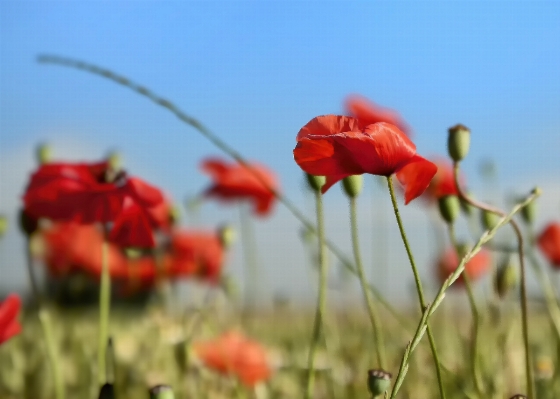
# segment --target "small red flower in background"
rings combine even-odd
[[[410,137],[410,129],[408,125],[401,117],[397,111],[382,107],[376,104],[364,97],[357,95],[353,95],[348,97],[345,103],[346,108],[351,115],[358,120],[361,128],[364,128],[368,125],[380,122],[385,122],[396,126],[405,134]]]
[[[4,301],[0,303],[0,345],[21,332],[21,326],[17,319],[21,306],[21,300],[16,294],[10,294]]]
[[[163,203],[163,195],[159,190],[137,178],[129,177],[123,172],[113,173],[107,161],[93,164],[79,163],[54,163],[42,165],[32,176],[24,197],[25,212],[34,218],[45,218],[57,221],[73,221],[85,224],[98,223],[114,223],[109,235],[110,239],[122,246],[153,247],[155,243],[152,234],[152,228],[160,226],[149,210]]]
[[[279,186],[276,177],[269,169],[262,165],[258,164],[250,164],[251,170],[240,164],[236,163],[228,163],[222,160],[214,158],[205,159],[201,164],[201,169],[212,178],[214,182],[203,194],[207,197],[213,197],[224,201],[241,200],[248,200],[253,202],[255,213],[262,216],[270,214],[275,203],[275,197],[268,187],[278,192]],[[255,176],[255,172],[267,183],[267,187]]]
[[[547,225],[543,231],[539,236],[537,242],[540,249],[544,255],[548,260],[552,266],[556,268],[560,268],[560,223],[556,222],[552,222]]]
[[[433,160],[437,167],[437,172],[436,174],[430,183],[424,194],[425,197],[430,200],[438,200],[438,199],[448,195],[458,195],[457,185],[455,184],[453,166],[448,160],[441,158],[437,158]],[[460,176],[460,181],[463,185],[465,180],[463,176]]]
[[[264,348],[258,343],[247,338],[237,332],[227,332],[220,337],[214,340],[198,342],[193,344],[193,349],[196,354],[206,366],[224,374],[231,374],[237,376],[241,382],[247,386],[251,387],[261,381],[267,380],[271,376],[271,371]]]
[[[476,281],[485,275],[491,267],[491,256],[489,252],[483,249],[482,249],[466,264],[465,271],[470,279],[472,281]],[[457,268],[459,266],[460,260],[455,249],[453,248],[448,248],[441,256],[436,264],[438,277],[440,282],[443,283]],[[463,285],[464,281],[461,274],[454,284]]]
[[[415,146],[406,135],[395,126],[384,122],[375,123],[362,128],[358,120],[350,117],[333,115],[315,117],[299,131],[294,156],[296,163],[308,174],[326,176],[326,183],[322,189],[323,194],[335,183],[348,176],[366,173],[384,176],[389,176],[396,172],[397,178],[404,187],[406,204],[423,193],[436,173],[437,167],[431,162],[417,155]]]

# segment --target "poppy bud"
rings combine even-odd
[[[317,176],[309,174],[306,174],[307,181],[309,185],[310,188],[314,191],[320,191],[323,185],[325,184],[326,180],[325,176]]]
[[[450,156],[455,162],[459,162],[465,158],[469,151],[470,143],[470,131],[465,125],[458,124],[448,129],[448,151]]]
[[[236,237],[236,233],[234,228],[231,225],[225,224],[221,226],[220,226],[218,230],[219,238],[223,248],[227,249],[231,247],[235,241]]]
[[[7,230],[8,226],[8,221],[5,215],[0,215],[0,238],[3,237]]]
[[[501,219],[502,218],[498,215],[492,212],[485,210],[481,210],[481,222],[484,228],[484,229],[489,230],[493,229],[498,223]]]
[[[122,157],[119,152],[113,151],[108,154],[106,159],[110,170],[115,171],[120,171],[122,168],[123,164],[122,159]]]
[[[109,383],[105,383],[101,388],[99,394],[98,399],[114,399],[115,397],[114,389],[113,384]]]
[[[342,186],[344,189],[344,191],[349,198],[356,198],[361,193],[364,186],[364,180],[362,175],[354,175],[346,177],[342,180]]]
[[[495,280],[494,284],[496,292],[500,298],[503,298],[517,286],[518,282],[518,276],[517,271],[515,265],[511,263],[508,258],[508,260],[500,265],[497,271],[495,276]]]
[[[531,202],[522,208],[520,213],[522,217],[526,224],[531,225],[534,223],[536,217],[537,209],[536,201],[531,201]]]
[[[441,217],[448,223],[451,224],[456,220],[459,214],[460,210],[460,203],[458,197],[454,195],[448,195],[441,197],[438,201],[439,209]]]
[[[32,235],[38,228],[39,222],[38,224],[38,219],[35,218],[27,214],[24,210],[25,209],[21,209],[19,213],[19,224],[21,229],[28,237]]]
[[[51,162],[52,160],[52,151],[51,146],[45,143],[44,143],[37,145],[36,152],[36,158],[37,162],[39,165],[43,165]]]
[[[167,385],[156,385],[158,386],[152,387],[149,391],[150,399],[174,399],[175,397],[172,389],[171,386]]]
[[[368,387],[370,392],[374,398],[384,393],[389,388],[390,382],[392,375],[384,370],[378,369],[370,369],[368,372]]]
[[[172,225],[174,225],[178,223],[180,219],[181,213],[179,207],[178,207],[175,205],[174,205],[170,207],[169,212],[169,220]]]

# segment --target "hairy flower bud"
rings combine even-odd
[[[231,247],[235,241],[236,237],[236,233],[234,228],[231,225],[227,224],[222,224],[218,229],[219,238],[223,248],[227,249]]]
[[[470,143],[470,131],[465,125],[458,124],[448,129],[448,151],[450,156],[455,162],[459,162],[465,158],[469,151]]]
[[[518,284],[518,275],[517,270],[514,264],[509,261],[508,259],[498,267],[495,277],[494,285],[496,292],[500,298],[504,298],[506,295],[514,290]]]
[[[309,185],[310,188],[314,191],[320,191],[322,187],[325,183],[327,179],[323,176],[317,176],[309,174],[306,174],[307,181]]]
[[[368,387],[370,392],[374,398],[384,393],[389,387],[391,379],[391,374],[383,370],[379,369],[372,369],[368,371]]]
[[[492,212],[485,210],[481,210],[481,222],[484,228],[484,229],[489,230],[493,229],[498,223],[500,221],[501,217],[493,212]]]
[[[43,165],[51,162],[52,160],[52,151],[51,146],[46,143],[42,143],[37,146],[36,151],[36,158],[37,162],[39,165]]]
[[[150,388],[149,391],[150,399],[174,399],[175,397],[172,389],[171,386],[167,385],[157,385],[157,386]]]
[[[531,201],[531,202],[522,208],[520,213],[522,217],[526,224],[531,225],[533,224],[536,218],[537,208],[537,206],[536,201]]]
[[[438,203],[440,214],[445,221],[450,224],[454,223],[458,216],[460,211],[460,203],[458,197],[454,195],[447,195],[439,198]]]
[[[352,175],[343,179],[343,188],[345,192],[348,197],[353,198],[357,197],[361,193],[363,186],[363,179],[362,175]]]

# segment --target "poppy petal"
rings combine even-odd
[[[109,236],[110,240],[125,247],[145,247],[150,248],[155,246],[155,242],[152,234],[150,221],[148,216],[139,205],[134,202],[131,198],[126,198],[123,205],[123,210],[116,220]]]
[[[410,136],[410,130],[408,125],[400,116],[398,112],[378,105],[364,97],[357,95],[352,95],[346,99],[346,108],[350,114],[358,120],[361,126],[365,126],[380,122],[386,122],[395,125],[408,136]]]
[[[21,302],[20,297],[14,294],[10,294],[0,305],[0,332],[9,326],[16,318],[20,310],[21,306]]]
[[[350,152],[336,142],[334,136],[309,136],[298,141],[297,145],[293,152],[296,163],[306,172],[313,175],[325,176],[334,175],[340,175],[359,174],[363,173],[363,169],[356,162]]]
[[[297,141],[309,136],[312,135],[326,136],[349,131],[359,131],[358,125],[358,121],[354,118],[346,116],[334,115],[322,115],[314,118],[301,128],[296,138]]]
[[[397,170],[396,174],[399,181],[405,188],[405,204],[407,204],[411,201],[419,196],[426,190],[429,185],[431,180],[437,172],[437,166],[419,155],[415,155],[412,159],[398,170]]]

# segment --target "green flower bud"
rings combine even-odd
[[[45,143],[42,143],[37,146],[36,151],[36,156],[37,162],[39,165],[43,165],[51,162],[52,160],[52,151],[51,146]]]
[[[448,129],[448,151],[450,156],[455,162],[459,162],[465,158],[469,151],[470,143],[470,131],[465,125],[458,124]]]
[[[508,294],[514,290],[518,284],[518,276],[517,269],[514,264],[509,261],[509,259],[503,263],[499,266],[495,276],[495,280],[494,284],[496,292],[500,298],[504,298]]]
[[[170,207],[169,214],[169,219],[172,225],[174,225],[178,223],[180,219],[181,215],[181,212],[178,206],[174,205]]]
[[[236,233],[234,228],[231,225],[225,224],[221,226],[220,226],[218,230],[220,241],[222,245],[225,249],[227,249],[231,247],[235,241],[236,237]]]
[[[154,387],[152,387],[149,391],[150,399],[174,399],[175,397],[172,389],[171,386],[167,385],[158,385]]]
[[[99,394],[98,399],[113,399],[115,398],[115,394],[113,384],[107,383],[105,383],[101,388]]]
[[[363,179],[362,175],[352,175],[343,179],[343,188],[345,192],[348,197],[353,198],[357,197],[361,193],[363,186]]]
[[[481,222],[484,228],[484,229],[489,230],[495,227],[501,219],[502,218],[498,215],[492,212],[484,210],[481,210]]]
[[[31,236],[38,228],[39,223],[37,219],[28,215],[22,208],[19,213],[19,224],[22,231],[22,232],[28,236]]]
[[[325,183],[327,179],[323,176],[315,176],[310,174],[306,174],[307,181],[308,183],[310,188],[314,191],[320,191],[322,187]]]
[[[372,369],[368,371],[368,387],[370,392],[374,398],[384,393],[389,388],[392,375],[384,370],[378,369]]]
[[[0,238],[3,237],[6,232],[8,228],[8,221],[6,216],[4,215],[0,215]]]
[[[122,169],[123,165],[122,157],[120,153],[115,151],[111,151],[107,156],[107,161],[109,165],[109,169],[113,171],[119,171]]]
[[[537,206],[536,201],[531,201],[531,202],[521,209],[521,215],[526,224],[531,225],[533,224],[536,218],[537,208]]]
[[[451,224],[456,220],[459,214],[461,208],[460,206],[460,202],[457,196],[453,195],[447,195],[442,197],[438,201],[439,209],[441,217],[448,223]]]

